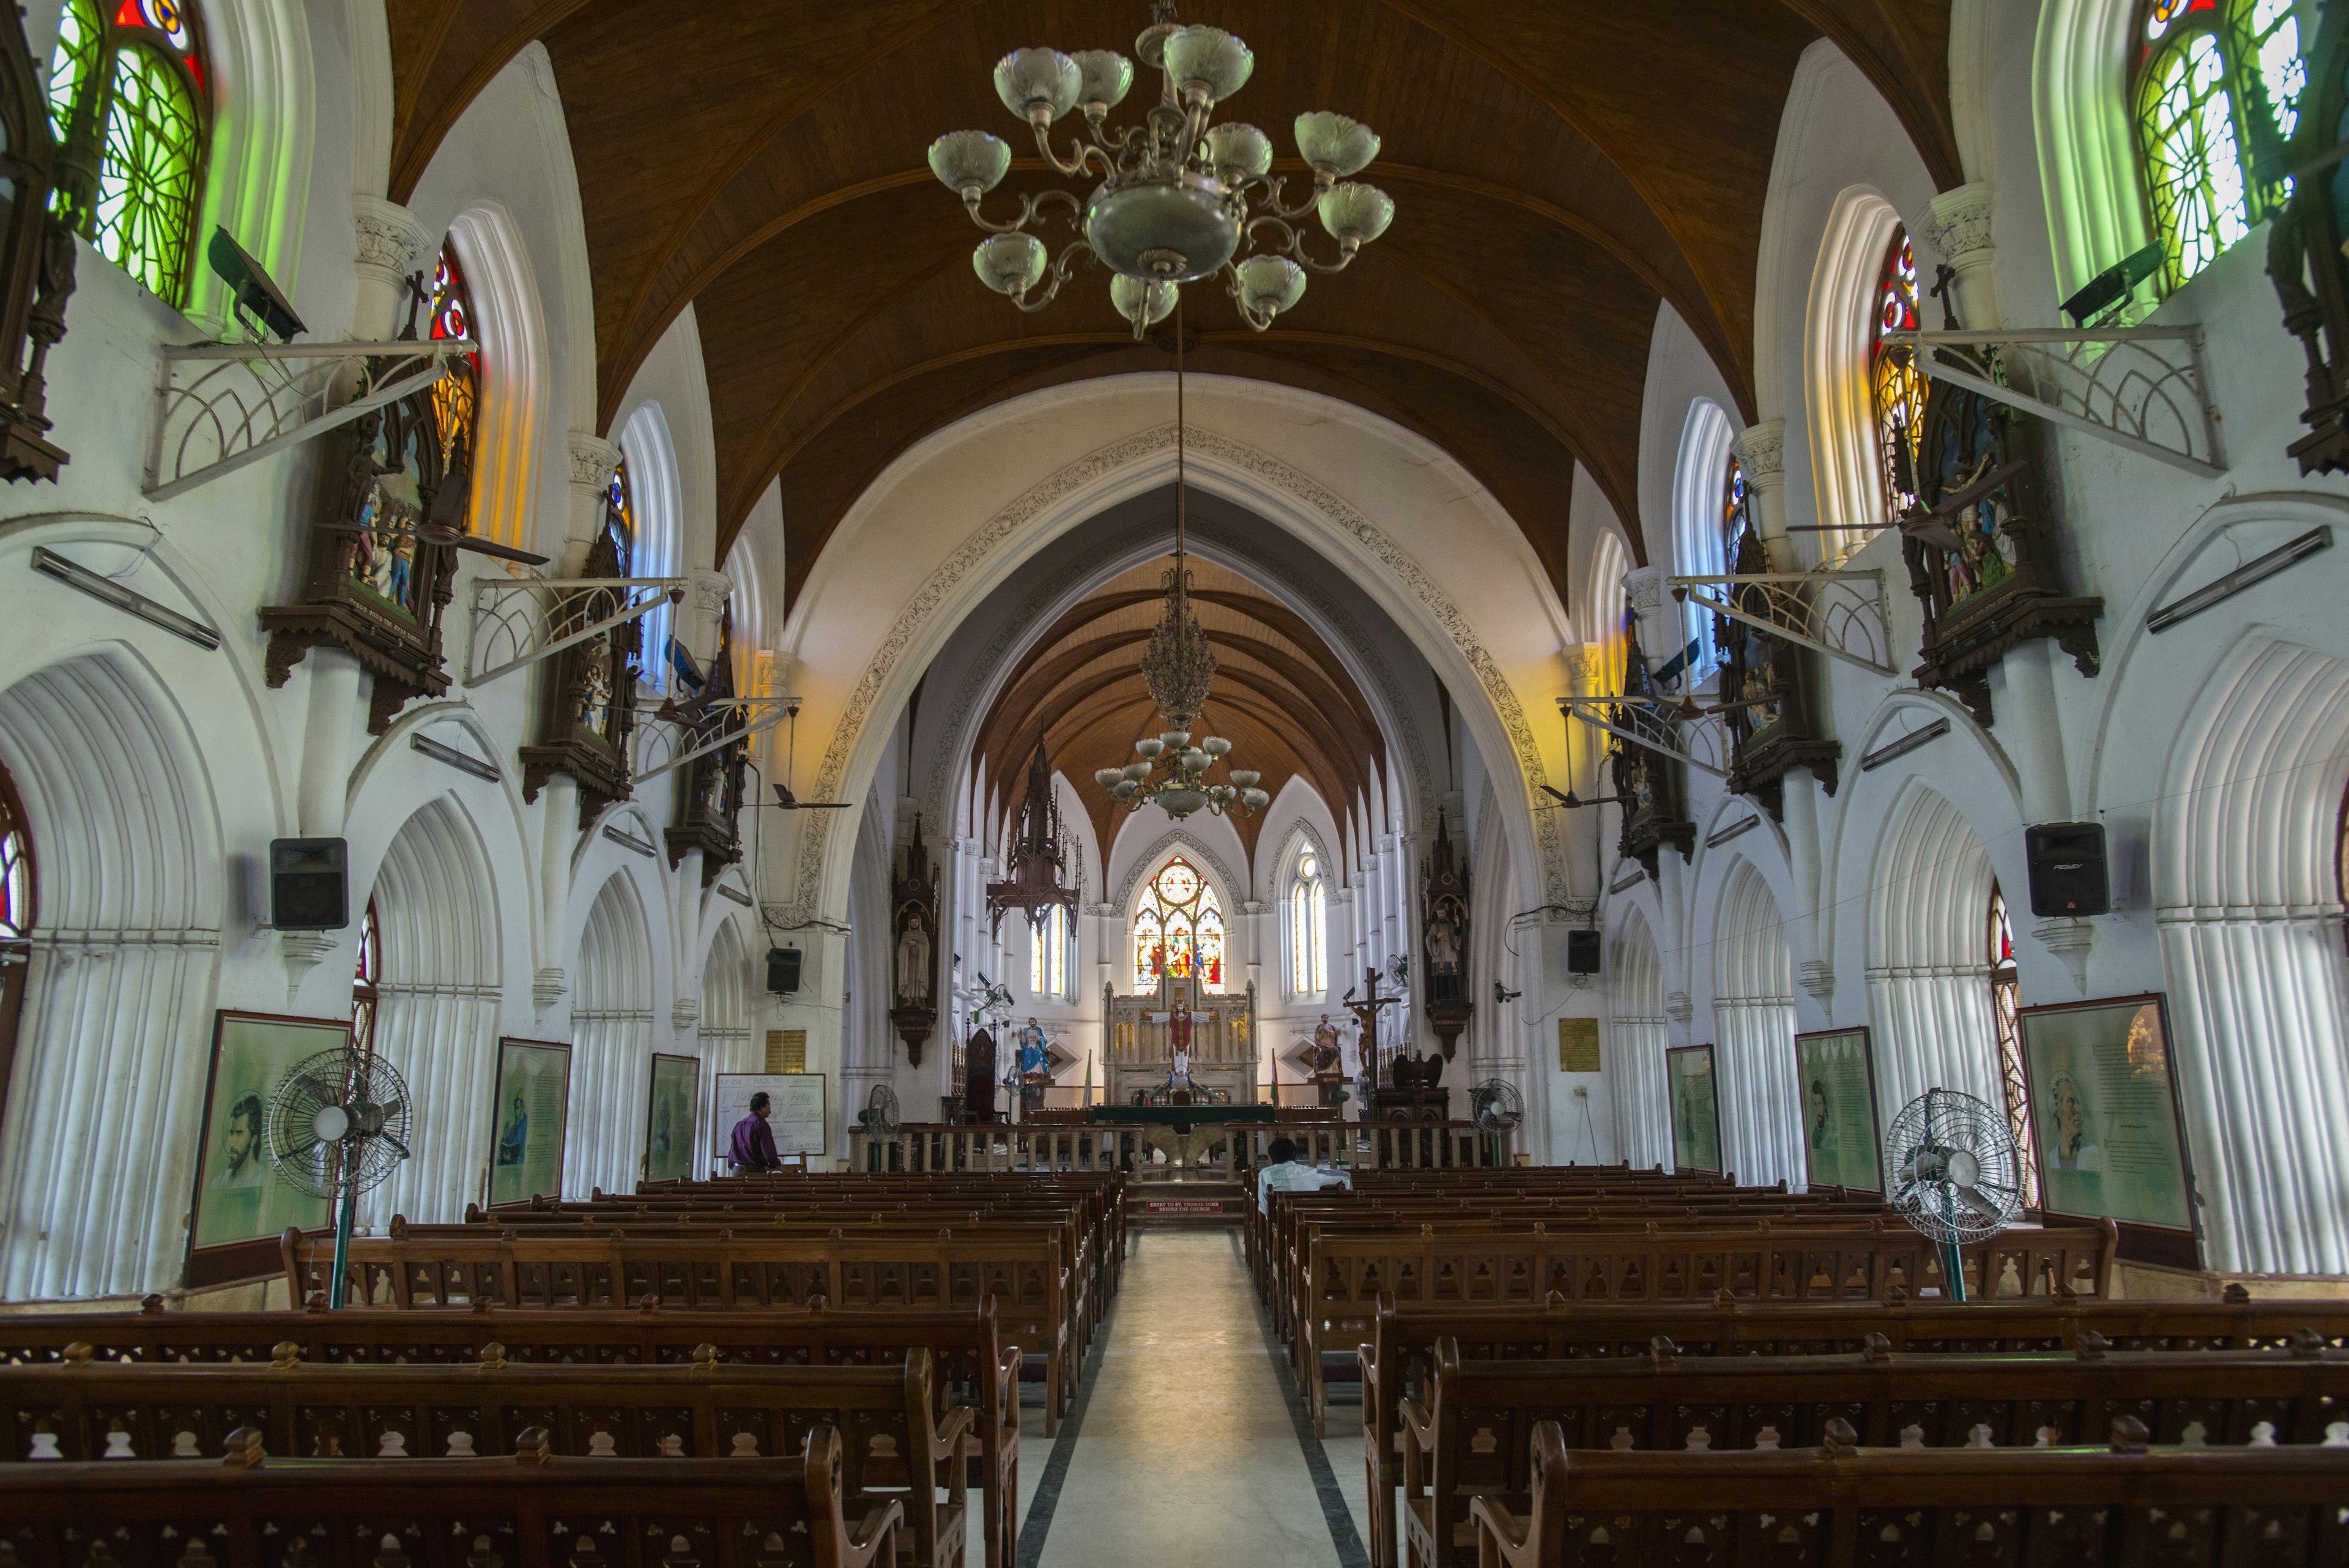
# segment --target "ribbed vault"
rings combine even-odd
[[[1476,0],[1199,1],[1185,15],[1237,32],[1257,48],[1257,73],[1225,114],[1266,127],[1284,151],[1297,112],[1336,107],[1377,127],[1385,147],[1373,175],[1401,203],[1396,225],[1345,277],[1321,280],[1272,334],[1248,334],[1208,286],[1189,290],[1197,368],[1324,391],[1392,418],[1448,450],[1510,509],[1566,599],[1567,498],[1578,463],[1623,517],[1633,517],[1639,403],[1659,300],[1687,320],[1752,418],[1752,324],[1761,213],[1784,101],[1798,56],[1821,36],[1834,40],[1885,94],[1940,185],[1961,179],[1947,106],[1949,0],[1686,0],[1667,7],[1571,0],[1495,5]],[[753,501],[780,476],[787,526],[787,594],[793,598],[839,518],[880,469],[915,440],[969,411],[1044,385],[1163,365],[1110,312],[1096,274],[1047,312],[1024,317],[982,290],[967,265],[976,234],[923,163],[931,137],[967,125],[1017,138],[988,82],[992,61],[1020,44],[1126,49],[1149,14],[1139,0],[878,0],[852,5],[724,6],[619,0],[388,0],[395,64],[393,198],[405,198],[468,103],[533,38],[549,48],[574,145],[594,278],[602,420],[610,421],[644,358],[688,303],[695,307],[712,388],[720,481],[719,559]],[[1015,190],[1040,180],[1032,156],[1006,182]]]

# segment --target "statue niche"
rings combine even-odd
[[[1840,744],[1817,738],[1812,662],[1801,649],[1748,621],[1715,613],[1714,637],[1723,670],[1717,700],[1731,749],[1725,790],[1756,799],[1775,819],[1782,816],[1784,777],[1794,767],[1808,767],[1831,796],[1837,787]],[[1741,475],[1732,500],[1730,573],[1738,576],[1762,576],[1772,571],[1767,547],[1751,524]],[[1775,622],[1764,585],[1730,584],[1727,602],[1756,619]]]
[[[551,659],[540,743],[520,749],[525,802],[533,801],[549,779],[557,773],[571,774],[579,784],[579,826],[584,832],[610,805],[632,794],[629,745],[636,723],[636,658],[641,646],[641,620],[633,619],[564,649]],[[626,607],[621,591],[600,587],[562,597],[549,611],[551,624],[592,624],[619,615]],[[605,527],[589,551],[584,575],[590,578],[616,578],[628,575],[623,532],[615,510],[607,505]]]
[[[444,668],[441,624],[455,588],[455,551],[421,536],[427,524],[465,532],[471,493],[468,433],[460,421],[443,422],[434,387],[424,387],[321,436],[319,493],[313,524],[303,542],[304,569],[297,603],[261,608],[258,618],[270,635],[266,656],[266,683],[281,688],[310,647],[335,646],[350,652],[374,678],[368,732],[380,736],[408,701],[444,694],[450,683]]]
[[[670,867],[674,869],[688,848],[703,850],[702,882],[706,888],[724,868],[742,857],[738,816],[743,801],[750,744],[740,709],[731,704],[737,694],[733,663],[731,601],[722,612],[719,648],[702,696],[710,701],[698,716],[681,727],[678,743],[681,751],[704,753],[683,769],[684,788],[679,791],[678,824],[664,834]]]
[[[936,1020],[938,899],[938,872],[929,863],[917,814],[904,868],[894,880],[891,955],[893,1002],[889,1019],[907,1049],[909,1064],[917,1067]]]
[[[1686,859],[1694,850],[1695,825],[1687,813],[1684,766],[1669,753],[1618,737],[1610,747],[1609,761],[1614,795],[1620,801],[1621,823],[1619,848],[1623,857],[1638,861],[1652,879],[1656,875],[1660,847],[1670,844]],[[1624,695],[1630,700],[1613,708],[1609,721],[1619,730],[1669,746],[1677,732],[1677,722],[1665,708],[1639,642],[1635,611],[1625,615],[1626,655]]]
[[[1439,812],[1438,833],[1431,858],[1423,865],[1423,982],[1428,1023],[1436,1034],[1444,1060],[1454,1057],[1457,1038],[1474,1016],[1474,994],[1467,966],[1469,929],[1468,881],[1465,872],[1455,865],[1454,848],[1448,836],[1448,820]]]

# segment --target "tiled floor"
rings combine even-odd
[[[1023,1512],[1022,1563],[1040,1568],[1081,1568],[1144,1561],[1154,1568],[1278,1563],[1285,1568],[1361,1568],[1364,1499],[1358,1418],[1352,1407],[1332,1407],[1332,1437],[1318,1442],[1299,1424],[1283,1366],[1272,1354],[1233,1233],[1223,1231],[1141,1231],[1077,1413],[1054,1443],[1043,1438],[1040,1411],[1024,1421],[1019,1460]],[[968,1562],[982,1561],[975,1538]]]

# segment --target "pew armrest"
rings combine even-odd
[[[1019,1345],[1005,1346],[997,1370],[997,1417],[999,1428],[1012,1435],[1015,1439],[1020,1425],[1020,1375],[1024,1363],[1024,1353]]]
[[[1470,1501],[1469,1513],[1478,1531],[1480,1562],[1499,1563],[1505,1568],[1537,1568],[1537,1557],[1533,1550],[1531,1521],[1520,1522],[1509,1508],[1496,1498],[1478,1494]],[[1488,1553],[1484,1548],[1488,1542],[1492,1549]]]
[[[893,1500],[870,1511],[848,1535],[848,1552],[839,1568],[872,1568],[874,1563],[887,1564],[895,1562],[895,1534],[905,1522],[904,1502]]]
[[[956,1406],[935,1425],[930,1439],[932,1462],[958,1459],[961,1454],[963,1440],[972,1433],[976,1413],[969,1406]]]

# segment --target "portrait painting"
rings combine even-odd
[[[251,1241],[273,1241],[286,1228],[319,1230],[332,1224],[332,1200],[305,1195],[280,1179],[267,1154],[267,1108],[280,1083],[300,1063],[321,1053],[348,1046],[350,1025],[347,1021],[280,1017],[225,1012],[216,1014],[214,1047],[191,1228],[191,1251]]]

